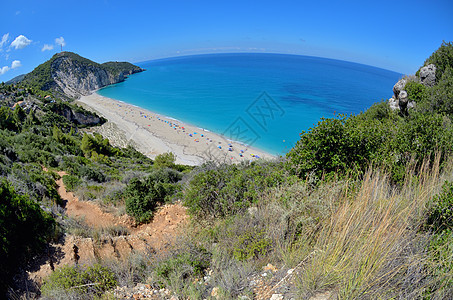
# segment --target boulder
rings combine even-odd
[[[407,80],[406,78],[402,78],[394,85],[393,90],[394,95],[395,99],[399,99],[399,94],[403,89],[404,91],[405,86],[407,82]]]
[[[434,64],[430,64],[421,68],[419,74],[422,85],[423,84],[426,86],[431,87],[435,85],[436,81],[436,67]]]
[[[405,90],[401,90],[399,93],[398,100],[398,104],[400,111],[403,115],[407,115],[408,111],[408,103],[409,101],[407,92]]]
[[[399,110],[398,100],[393,97],[389,99],[388,102],[391,110]]]
[[[398,102],[400,107],[402,106],[406,106],[408,102],[409,98],[408,100],[408,95],[406,91],[405,90],[401,90],[399,93],[398,98]]]

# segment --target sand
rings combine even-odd
[[[152,159],[161,153],[172,152],[176,157],[176,164],[199,165],[206,161],[210,161],[238,163],[244,161],[252,161],[260,159],[271,159],[276,157],[263,151],[249,147],[238,142],[231,141],[218,134],[197,127],[144,109],[94,93],[88,96],[81,97],[76,103],[98,113],[119,129],[120,133],[115,131],[115,135],[121,134],[127,143],[133,145],[136,149]],[[108,134],[105,138],[111,138]]]

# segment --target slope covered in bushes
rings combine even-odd
[[[55,173],[43,171],[43,167],[67,171],[64,182],[82,200],[96,200],[112,209],[133,216],[137,223],[148,221],[160,203],[182,200],[191,216],[191,223],[182,232],[177,242],[165,253],[148,252],[117,264],[101,259],[93,266],[69,267],[56,272],[45,281],[43,292],[50,298],[90,298],[113,295],[110,290],[115,283],[132,286],[141,282],[157,289],[166,288],[179,297],[191,299],[204,299],[216,294],[222,299],[269,297],[274,293],[290,298],[308,298],[322,294],[337,298],[360,299],[394,298],[403,299],[448,299],[453,297],[452,227],[453,213],[453,126],[452,43],[444,43],[424,64],[436,64],[436,83],[431,86],[424,85],[418,76],[408,77],[404,88],[416,105],[406,111],[392,110],[387,101],[377,103],[363,113],[320,120],[318,125],[302,133],[297,145],[284,157],[274,161],[259,161],[237,165],[208,163],[194,169],[174,164],[174,155],[162,154],[153,162],[131,148],[121,149],[112,147],[102,136],[81,133],[78,125],[65,118],[60,120],[66,125],[57,127],[59,115],[4,110],[6,117],[0,135],[3,187],[14,198],[29,203],[30,211],[37,211],[36,217],[47,221],[50,214],[59,222],[63,219],[54,183]],[[98,274],[107,278],[99,288],[74,290],[78,285],[96,284]],[[43,230],[37,237],[42,246],[53,235]],[[39,221],[53,230],[55,222]]]

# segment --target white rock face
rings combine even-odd
[[[436,75],[435,77],[436,71],[436,67],[434,64],[430,64],[430,65],[423,67],[420,70],[419,76],[420,76],[421,83],[427,86],[431,87],[435,85],[436,81]]]
[[[394,85],[393,90],[394,96],[397,100],[398,98],[399,94],[403,89],[404,91],[405,86],[407,82],[408,81],[404,78],[402,78]]]
[[[57,85],[61,88],[64,93],[72,97],[77,97],[81,95],[88,95],[93,91],[105,86],[118,82],[124,79],[123,75],[116,78],[103,69],[92,65],[84,65],[67,57],[62,57],[55,60],[52,64],[52,76]]]
[[[390,109],[395,110],[399,110],[399,107],[398,100],[393,97],[388,100],[389,102],[388,101],[390,108]]]

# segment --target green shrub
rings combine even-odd
[[[404,118],[391,114],[389,118],[380,120],[374,118],[366,112],[361,114],[347,118],[343,116],[335,119],[324,119],[315,127],[306,132],[302,132],[301,137],[293,149],[288,152],[286,166],[290,172],[303,178],[314,175],[317,179],[325,175],[336,176],[354,172],[360,174],[372,163],[377,163],[389,168],[396,183],[402,183],[405,175],[404,171],[409,161],[419,166],[425,157],[433,160],[436,152],[441,152],[445,158],[453,149],[453,126],[450,118],[441,114],[426,112],[415,112]]]
[[[73,291],[77,294],[90,294],[99,296],[106,291],[113,288],[117,285],[117,281],[113,272],[105,267],[95,264],[97,265],[90,266],[85,269],[69,266],[65,266],[52,273],[44,282],[41,288],[41,291],[44,296],[53,297],[58,297],[59,294],[65,291]]]
[[[224,164],[217,166],[205,165],[199,173],[195,175],[189,183],[184,192],[184,202],[187,207],[190,214],[199,218],[213,218],[224,217],[245,211],[250,205],[258,200],[260,194],[268,188],[277,186],[286,181],[294,180],[286,175],[285,171],[282,168],[280,162],[266,162],[264,163],[257,163],[237,165]]]
[[[206,250],[199,248],[195,248],[186,252],[178,253],[171,256],[158,263],[154,272],[156,281],[162,286],[169,286],[172,280],[176,278],[188,283],[192,281],[196,277],[200,277],[204,275],[204,271],[209,267],[210,259],[210,255]]]
[[[88,180],[92,180],[100,183],[105,181],[105,176],[101,170],[95,169],[92,167],[82,165],[79,169],[79,172],[78,172],[81,177],[83,177]]]
[[[165,203],[176,191],[178,187],[174,184],[182,178],[182,174],[174,170],[168,169],[160,169],[153,172],[144,180],[133,178],[129,183],[124,193],[127,213],[135,218],[136,222],[140,223],[148,221],[152,216],[155,209],[159,203]]]
[[[422,84],[414,81],[410,81],[406,83],[405,90],[407,91],[408,97],[410,100],[415,101],[417,105],[418,105],[427,101],[427,88]]]
[[[446,229],[441,232],[434,235],[430,243],[428,251],[430,264],[429,264],[431,275],[435,279],[431,285],[426,289],[425,298],[428,299],[452,299],[453,295],[453,231],[450,229]]]
[[[270,239],[266,238],[266,233],[263,231],[249,230],[236,237],[236,240],[234,244],[232,249],[233,255],[237,260],[242,261],[248,260],[252,258],[256,258],[264,255],[268,252],[272,243]]]
[[[77,188],[82,182],[80,178],[76,176],[68,175],[64,175],[62,179],[63,179],[63,182],[66,187],[67,190],[71,191],[75,191]]]
[[[173,168],[175,165],[176,156],[172,153],[170,152],[166,152],[168,153],[161,154],[156,156],[154,160],[154,165],[158,168]]]
[[[428,217],[427,222],[428,226],[435,232],[439,232],[445,230],[453,230],[453,183],[449,182],[445,182],[442,188],[442,192],[434,197],[433,204],[428,213]]]
[[[453,44],[450,42],[446,42],[444,41],[440,47],[426,60],[424,65],[433,64],[436,66],[436,81],[438,82],[441,78],[447,67],[453,67]]]
[[[0,281],[0,289],[4,288],[3,284],[9,281],[12,277],[12,272],[33,255],[40,252],[46,244],[53,238],[57,228],[54,219],[48,214],[41,209],[39,205],[25,196],[17,194],[10,184],[4,180],[0,180],[0,273],[3,278]]]
[[[103,138],[100,134],[96,133],[92,135],[88,134],[85,133],[83,136],[80,147],[86,157],[91,157],[92,153],[94,152],[98,154],[101,154],[109,156],[112,152],[112,148],[109,143],[109,139],[103,139]]]
[[[13,131],[17,130],[17,124],[15,118],[14,120],[13,112],[9,107],[5,106],[1,106],[0,109],[0,129],[5,129]]]
[[[449,114],[451,117],[453,114],[453,65],[446,67],[445,71],[435,86],[430,89],[429,94],[429,100],[431,108],[431,111],[439,112]]]
[[[294,147],[287,155],[288,160],[286,166],[293,174],[303,177],[313,173],[320,178],[323,174],[337,173],[341,174],[355,168],[360,170],[377,158],[382,156],[381,147],[387,143],[392,134],[392,128],[388,125],[389,119],[380,120],[378,119],[373,119],[362,113],[361,115],[348,118],[344,115],[330,119],[322,119],[317,126],[312,128],[307,132],[301,132],[301,138]]]

